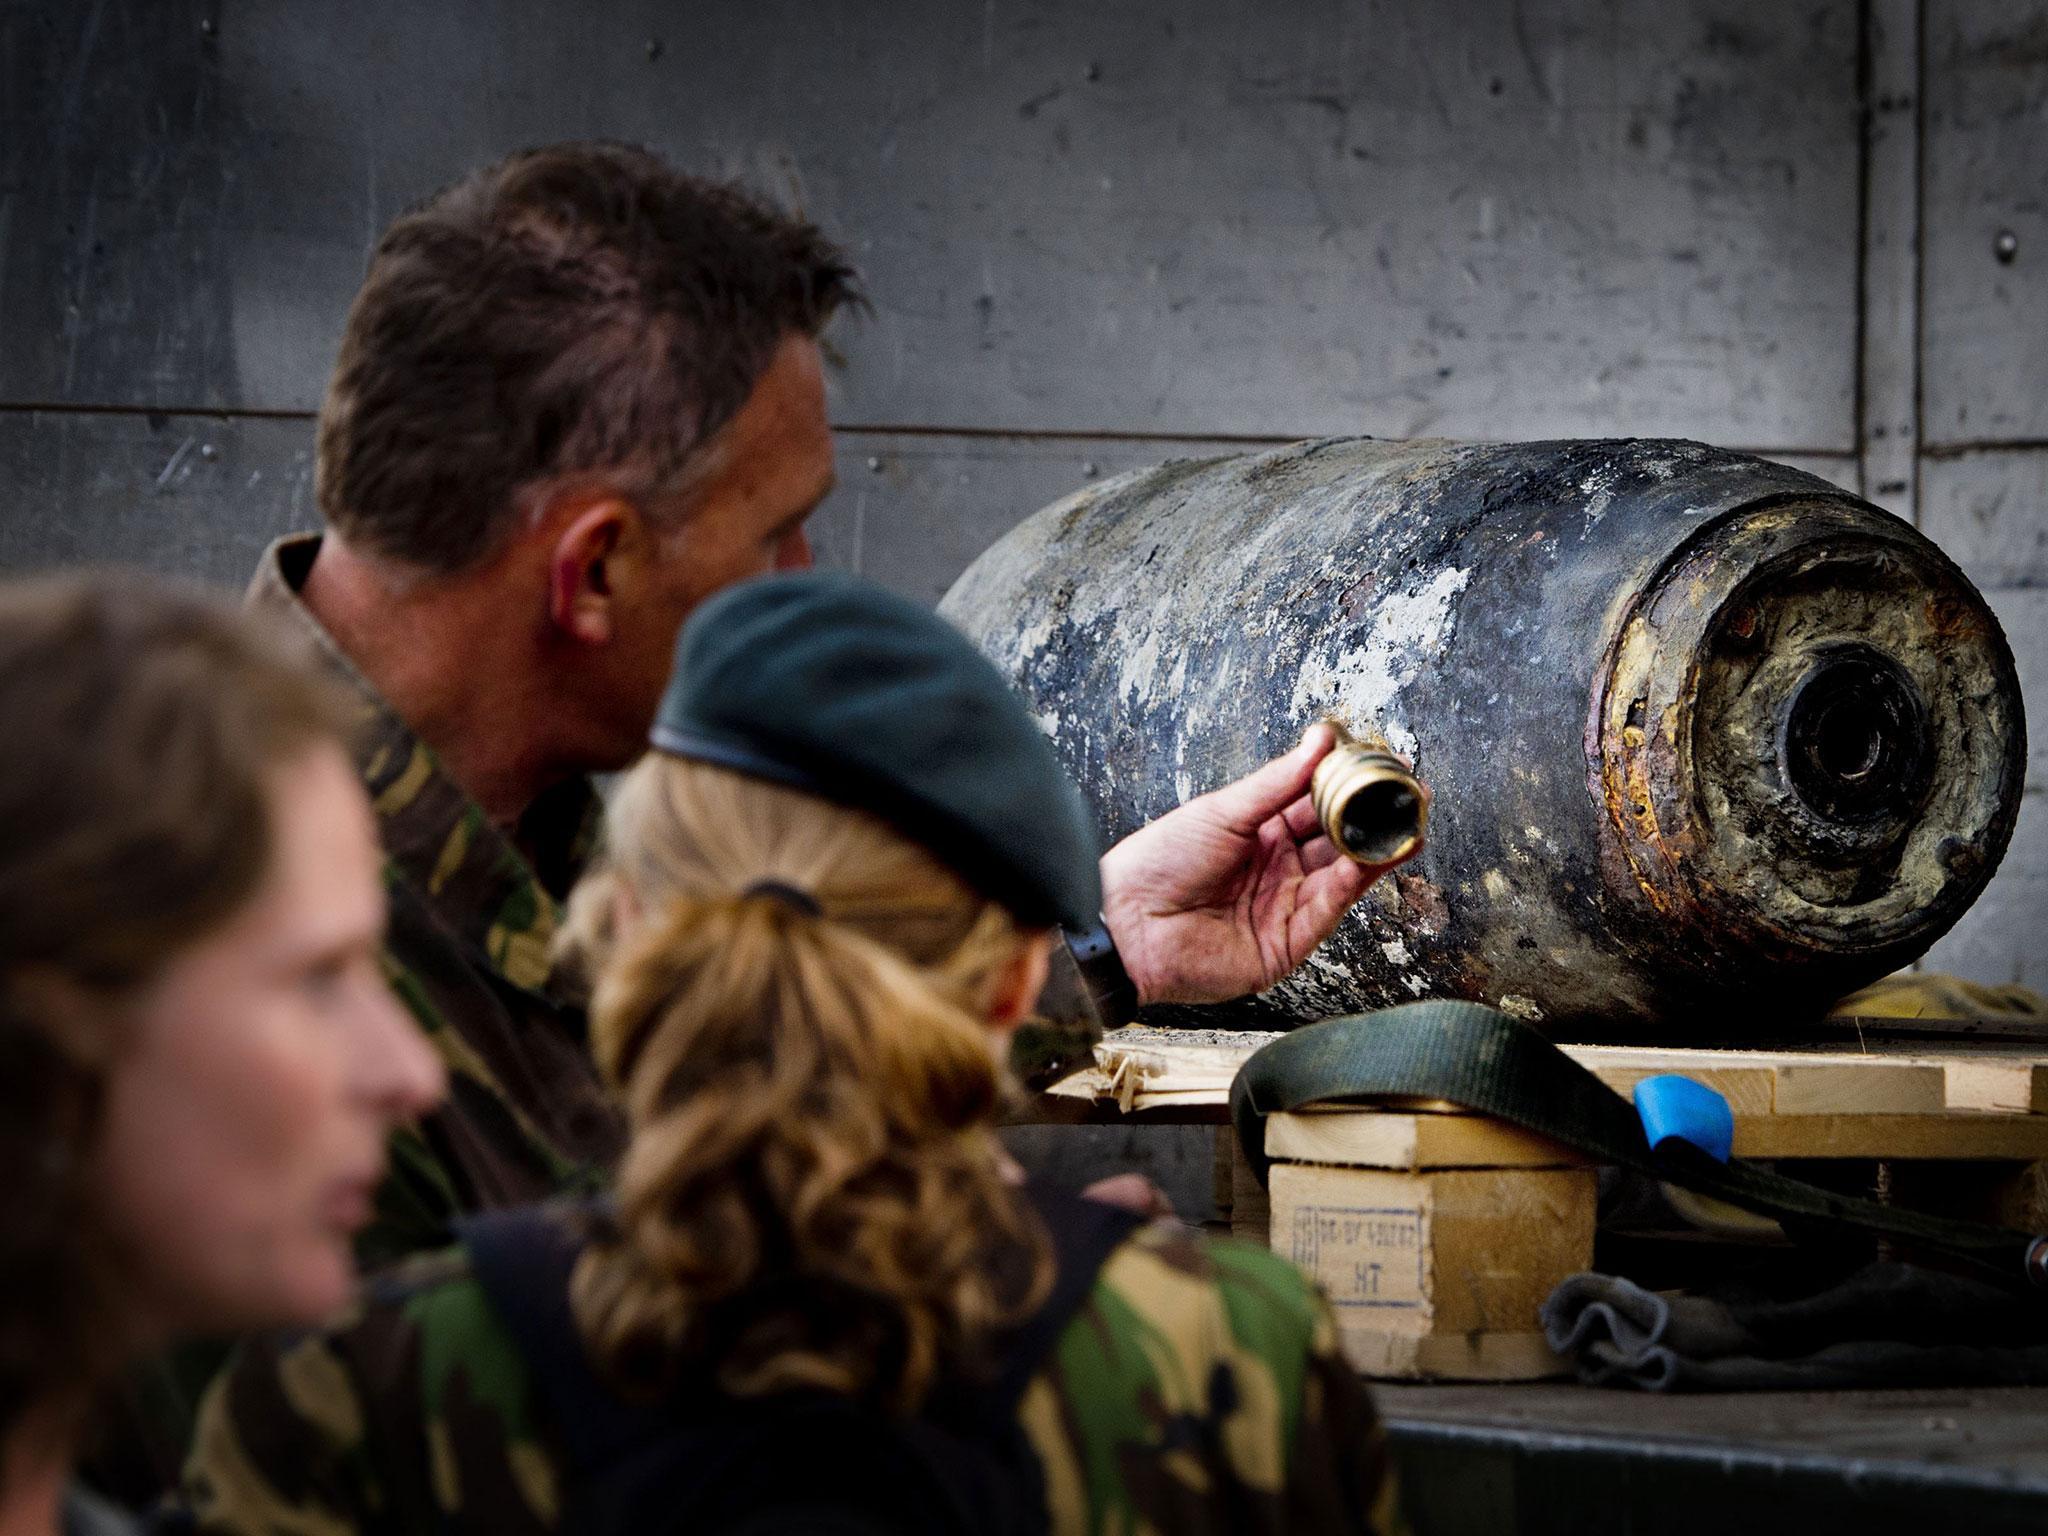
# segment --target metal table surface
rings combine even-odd
[[[1557,1383],[1429,1385],[1374,1383],[1417,1536],[1457,1533],[1728,1533],[1870,1531],[1959,1532],[2048,1531],[2048,1387],[1666,1396]]]

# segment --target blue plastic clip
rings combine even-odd
[[[1686,1141],[1724,1164],[1731,1157],[1734,1127],[1732,1111],[1723,1095],[1691,1079],[1676,1075],[1661,1075],[1640,1080],[1634,1087],[1633,1100],[1652,1150],[1672,1137]]]

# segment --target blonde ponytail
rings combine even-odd
[[[654,755],[632,773],[613,804],[612,833],[618,864],[572,903],[566,944],[592,984],[592,1038],[600,1066],[623,1097],[633,1136],[618,1179],[616,1224],[579,1262],[571,1299],[591,1355],[630,1395],[656,1396],[695,1366],[738,1395],[814,1386],[913,1410],[940,1374],[974,1367],[994,1333],[1024,1317],[1042,1294],[1050,1270],[1044,1234],[1007,1182],[991,1127],[1003,1081],[984,1013],[990,981],[1027,938],[1002,909],[982,900],[922,851],[874,819],[725,771]],[[764,879],[812,894],[823,910],[814,916],[771,893],[744,893]],[[611,914],[622,885],[643,908],[623,942],[612,933]]]

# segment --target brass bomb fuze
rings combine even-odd
[[[1423,845],[1429,806],[1429,791],[1384,743],[1357,740],[1341,725],[1331,721],[1339,736],[1338,744],[1315,769],[1310,790],[1312,806],[1325,832],[1343,855],[1364,865],[1390,865],[1409,857]]]

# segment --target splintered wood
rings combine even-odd
[[[1259,1048],[1281,1037],[1276,1033],[1158,1029],[1136,1026],[1108,1033],[1095,1049],[1096,1065],[1073,1074],[1048,1090],[1053,1097],[1113,1101],[1123,1113],[1198,1105],[1227,1104],[1230,1087],[1242,1063]]]

